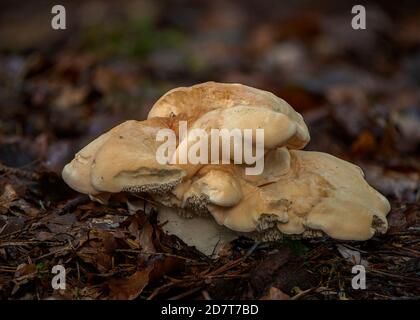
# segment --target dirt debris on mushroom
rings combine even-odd
[[[310,237],[327,236],[343,240],[367,240],[377,233],[385,233],[388,227],[386,217],[390,209],[389,201],[366,182],[362,170],[355,165],[325,153],[299,150],[305,147],[310,138],[308,129],[301,115],[283,100],[266,91],[238,84],[208,82],[190,87],[177,88],[170,91],[156,102],[145,121],[127,121],[99,137],[77,153],[74,159],[63,169],[63,178],[69,186],[96,199],[106,199],[107,195],[123,192],[144,194],[157,203],[173,209],[161,210],[165,219],[173,218],[173,228],[168,232],[176,232],[178,237],[208,254],[210,238],[215,239],[223,233],[225,242],[231,241],[232,234],[242,234],[264,241],[274,241],[286,236]],[[156,152],[161,144],[155,137],[160,129],[170,129],[175,132],[178,143],[171,156],[174,161],[180,156],[182,144],[187,144],[187,149],[197,138],[191,135],[181,137],[178,127],[180,121],[186,121],[190,127],[208,132],[212,129],[264,129],[263,162],[264,168],[259,175],[247,175],[249,165],[236,163],[186,164],[163,164],[156,160]],[[197,229],[199,224],[208,224],[203,230],[208,236],[202,236],[202,232],[192,234],[179,226],[183,223]]]

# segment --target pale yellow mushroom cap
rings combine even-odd
[[[167,192],[172,189],[181,181],[185,174],[179,167],[167,164],[160,164],[157,160],[157,150],[161,143],[156,140],[157,133],[159,130],[168,128],[167,122],[159,119],[152,119],[145,121],[128,121],[115,128],[111,137],[98,150],[91,168],[90,176],[92,184],[96,190],[116,193],[123,191],[140,192],[163,193]]]
[[[78,152],[73,160],[65,166],[62,172],[62,177],[65,182],[73,189],[79,192],[87,194],[95,195],[100,193],[100,191],[96,190],[93,186],[90,179],[90,172],[93,161],[96,153],[103,144],[108,140],[111,135],[109,131],[94,140]]]
[[[307,232],[318,231],[337,239],[346,240],[366,240],[370,238],[376,233],[384,233],[387,229],[387,223],[386,216],[390,210],[390,205],[386,198],[371,187],[364,179],[363,174],[360,168],[348,162],[325,153],[291,150],[291,168],[287,173],[279,176],[277,180],[259,187],[255,187],[249,182],[242,181],[243,199],[237,206],[226,208],[211,206],[210,211],[218,222],[235,231],[260,233],[261,237],[266,240],[274,240],[284,234],[295,235],[303,235]]]
[[[163,117],[183,116],[190,119],[197,119],[206,113],[218,109],[226,109],[240,106],[244,106],[267,109],[283,115],[296,125],[293,134],[287,142],[287,147],[301,149],[310,141],[309,132],[305,123],[301,115],[292,108],[287,102],[271,93],[266,91],[240,84],[234,84],[210,82],[206,82],[189,87],[182,87],[173,89],[160,98],[154,105],[148,114],[148,118]],[[275,128],[265,127],[268,131]]]
[[[65,166],[62,175],[66,183],[74,189],[80,192],[93,195],[105,192],[117,193],[123,191],[161,193],[167,192],[176,186],[185,175],[184,171],[176,166],[158,163],[156,154],[156,150],[162,142],[156,141],[156,134],[161,129],[167,129],[170,121],[157,118],[145,121],[128,121],[121,124],[101,136],[80,151],[71,162]]]
[[[192,198],[199,202],[203,195],[208,203],[224,207],[229,207],[238,204],[242,199],[242,190],[239,181],[232,175],[228,172],[217,170],[211,170],[195,181],[194,181],[188,190],[184,195],[184,199],[188,199]]]
[[[182,87],[171,90],[156,102],[149,113],[148,118],[161,117],[167,117],[179,120],[186,120],[188,127],[188,135],[181,140],[173,158],[173,163],[184,163],[180,165],[187,173],[188,178],[192,176],[203,166],[199,164],[185,163],[180,160],[200,139],[193,130],[201,129],[209,135],[208,143],[210,149],[210,144],[215,142],[211,135],[212,129],[226,130],[231,133],[239,130],[244,137],[246,131],[252,131],[252,140],[253,154],[255,154],[257,129],[262,129],[264,138],[263,149],[274,149],[284,146],[291,148],[303,148],[310,140],[309,132],[302,116],[293,109],[288,103],[269,92],[243,85],[211,82],[207,82],[189,87]],[[234,144],[230,144],[230,160],[234,159]],[[219,160],[222,160],[222,153],[219,151]],[[222,141],[218,139],[220,146]]]

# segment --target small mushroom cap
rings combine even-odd
[[[289,117],[281,113],[267,109],[249,106],[237,106],[227,109],[217,109],[206,113],[195,121],[190,129],[204,129],[209,135],[212,129],[225,129],[229,130],[238,129],[244,134],[244,130],[252,130],[252,137],[254,143],[257,129],[264,129],[264,149],[273,149],[287,144],[289,140],[299,134],[298,127],[295,122],[291,121]],[[194,143],[189,136],[189,144]]]
[[[301,135],[303,131],[299,130],[299,126],[286,115],[269,109],[250,106],[242,106],[238,105],[230,108],[218,109],[213,110],[206,113],[194,121],[188,131],[187,137],[182,140],[173,156],[173,163],[180,163],[181,156],[186,154],[195,144],[200,142],[201,137],[197,136],[195,130],[200,129],[207,133],[208,138],[207,141],[208,157],[221,163],[223,157],[222,146],[225,143],[219,135],[212,136],[212,130],[215,129],[227,132],[232,135],[235,131],[240,134],[239,138],[243,143],[241,150],[242,157],[240,162],[245,163],[245,148],[250,148],[253,155],[259,155],[256,151],[257,145],[257,129],[263,129],[263,144],[257,146],[262,149],[261,156],[266,150],[275,149],[285,146],[290,146],[288,142],[298,139],[307,139]],[[189,177],[193,176],[202,166],[201,164],[193,164],[189,163],[181,166],[187,173]],[[233,161],[235,156],[235,148],[239,145],[236,143],[230,143],[230,149],[228,157]],[[212,148],[217,142],[219,147],[218,159],[213,159]],[[246,130],[250,131],[253,135],[247,136]]]
[[[239,181],[232,175],[228,172],[217,170],[211,170],[192,183],[192,185],[184,195],[184,199],[196,199],[192,201],[202,201],[201,199],[205,198],[205,201],[211,204],[226,207],[234,206],[240,202],[243,196]]]
[[[210,111],[218,109],[225,109],[241,106],[255,107],[267,109],[282,114],[296,124],[295,134],[289,140],[287,144],[289,148],[302,148],[310,141],[309,132],[305,123],[301,115],[294,110],[287,102],[271,93],[266,91],[239,84],[232,84],[211,82],[207,82],[189,87],[184,87],[176,88],[168,92],[157,101],[148,114],[148,118],[181,116],[191,119],[197,118]]]
[[[107,133],[103,134],[94,140],[78,152],[73,160],[65,166],[62,172],[62,177],[65,182],[73,189],[79,192],[87,194],[96,195],[100,193],[100,191],[96,190],[93,186],[90,179],[90,172],[94,157],[96,153],[103,144],[108,140],[111,135],[108,131]]]
[[[92,184],[96,190],[115,193],[123,191],[161,193],[167,192],[175,187],[182,179],[185,175],[184,171],[178,167],[173,165],[160,164],[157,160],[157,150],[162,142],[156,141],[157,132],[161,129],[168,129],[168,123],[162,119],[156,118],[144,121],[128,121],[113,129],[111,137],[100,147],[95,156],[94,162],[91,168],[90,176]]]

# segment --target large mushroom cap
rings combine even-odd
[[[344,240],[366,240],[370,238],[376,233],[384,233],[387,229],[386,215],[390,210],[389,201],[365,182],[362,170],[358,167],[348,162],[325,153],[293,150],[290,152],[292,165],[289,172],[278,177],[276,181],[257,187],[249,183],[243,183],[242,188],[244,195],[242,200],[238,205],[228,208],[223,208],[219,206],[209,206],[210,212],[220,224],[224,225],[235,231],[259,233],[264,240],[280,238],[283,234],[296,235],[319,231],[334,238]]]
[[[207,82],[189,87],[181,87],[173,89],[160,98],[154,105],[148,114],[148,118],[161,117],[168,117],[179,116],[188,119],[197,119],[206,113],[218,109],[226,109],[240,106],[258,108],[264,108],[283,115],[295,126],[293,133],[285,145],[291,148],[301,149],[308,143],[310,138],[308,129],[301,115],[294,110],[287,102],[271,93],[266,91],[239,84],[232,84],[211,82]]]
[[[301,168],[301,186],[305,182],[304,175],[307,175],[308,196],[313,195],[313,191],[317,191],[310,208],[302,208],[297,213],[297,217],[305,213],[304,224],[307,229],[321,230],[333,238],[345,240],[366,240],[370,238],[376,233],[386,233],[388,226],[386,216],[390,210],[390,205],[387,199],[368,184],[364,178],[363,171],[355,165],[326,153],[292,150],[291,154],[295,161],[297,167]],[[274,192],[286,190],[281,187]]]
[[[93,195],[103,192],[117,193],[124,191],[138,192],[165,193],[175,187],[185,175],[184,171],[177,166],[158,163],[156,154],[161,142],[156,141],[157,132],[162,129],[168,129],[169,120],[156,118],[145,121],[128,121],[119,125],[92,142],[78,153],[73,161],[64,168],[62,175],[66,183],[76,190]]]

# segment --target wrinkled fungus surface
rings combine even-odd
[[[156,102],[145,121],[128,120],[99,137],[77,153],[75,157],[63,170],[63,177],[67,184],[79,192],[88,194],[95,199],[103,199],[110,194],[123,192],[144,194],[157,203],[171,208],[185,218],[185,223],[199,215],[201,223],[214,219],[220,226],[263,240],[275,240],[287,235],[314,237],[324,235],[343,240],[367,240],[377,233],[384,233],[387,229],[386,216],[390,209],[389,201],[366,182],[362,170],[355,165],[325,153],[300,150],[310,141],[309,133],[302,116],[283,100],[268,92],[242,85],[208,82],[190,87],[177,88],[170,91]],[[189,148],[196,138],[188,134],[184,138],[179,135],[179,121],[186,121],[191,128],[199,128],[209,133],[211,129],[264,129],[264,169],[259,175],[246,175],[247,164],[228,163],[210,164],[160,164],[156,158],[156,152],[163,142],[156,140],[157,132],[162,129],[171,129],[176,133],[178,141],[172,157],[178,159],[183,142]]]

